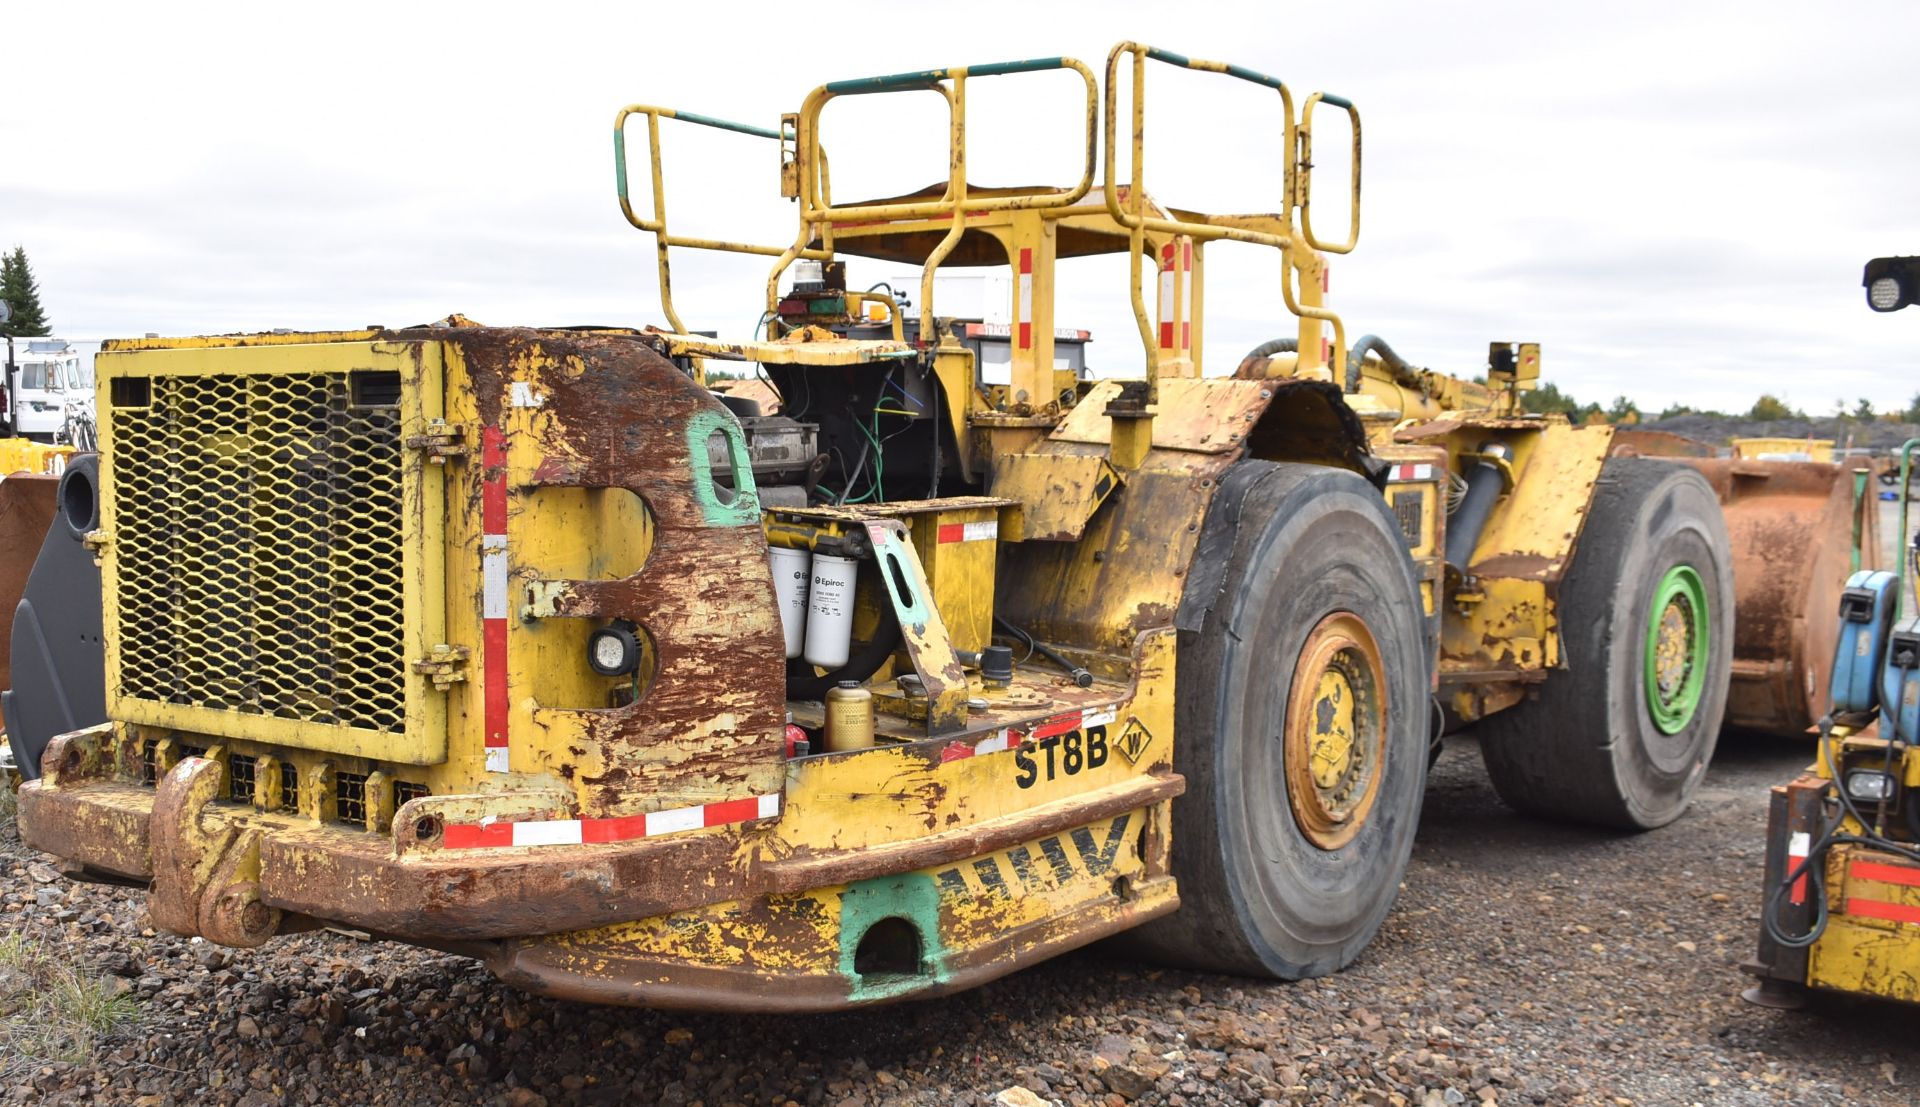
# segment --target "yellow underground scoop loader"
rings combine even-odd
[[[600,1002],[726,1010],[822,1010],[948,993],[1110,935],[1168,962],[1280,979],[1338,971],[1377,933],[1408,862],[1431,752],[1442,730],[1477,724],[1501,795],[1526,811],[1629,829],[1660,827],[1684,813],[1726,717],[1735,650],[1735,563],[1715,488],[1693,468],[1614,454],[1614,434],[1520,411],[1540,364],[1533,344],[1493,343],[1484,388],[1403,367],[1378,340],[1353,339],[1325,296],[1325,264],[1357,244],[1361,117],[1352,102],[1250,70],[1123,42],[1097,67],[1063,56],[821,84],[792,112],[745,124],[644,104],[621,109],[615,131],[618,204],[655,247],[664,325],[536,329],[480,326],[456,316],[421,327],[114,341],[100,353],[98,504],[80,549],[98,560],[103,717],[44,736],[20,795],[21,829],[76,878],[148,884],[156,926],[238,947],[325,923],[471,955],[519,988]],[[1171,68],[1263,97],[1284,168],[1252,214],[1198,212],[1159,197],[1142,125],[1149,85]],[[688,187],[664,168],[671,132],[694,126],[779,159],[768,200],[795,208],[793,237],[773,242],[691,237],[668,208]],[[822,118],[836,100],[936,96],[946,108],[950,174],[908,195],[850,200],[828,172],[876,156]],[[984,188],[969,177],[968,91],[984,80],[1066,98],[1077,175],[1052,184]],[[1205,257],[1220,242],[1273,252],[1287,278],[1273,317],[1287,341],[1203,376]],[[1084,372],[1088,336],[1054,317],[1060,260],[1123,255],[1142,369],[1108,379]],[[692,249],[761,256],[749,337],[705,337],[675,307],[670,262]],[[939,276],[966,268],[999,277],[1004,303],[974,319],[944,304]],[[847,259],[911,267],[918,280],[861,286]],[[1314,135],[1349,171],[1315,188]],[[768,391],[708,388],[724,375],[765,380]]]

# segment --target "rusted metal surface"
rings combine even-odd
[[[760,878],[762,890],[773,893],[791,893],[828,885],[853,882],[986,854],[1024,842],[1174,798],[1185,791],[1185,779],[1169,774],[1144,776],[1116,786],[1028,810],[1021,813],[858,853],[818,852],[796,856],[768,864]]]
[[[0,689],[10,688],[11,627],[35,560],[55,515],[59,477],[34,474],[17,474],[0,478]]]
[[[1674,458],[1713,458],[1716,452],[1711,446],[1672,432],[1623,427],[1614,429],[1614,443],[1610,456]]]
[[[584,815],[630,814],[637,799],[662,807],[778,791],[781,770],[785,659],[757,505],[744,491],[725,504],[697,474],[706,472],[706,438],[736,425],[720,404],[644,341],[625,337],[490,329],[454,332],[450,340],[463,350],[480,424],[505,429],[509,492],[514,501],[543,487],[628,488],[645,503],[653,524],[652,544],[641,571],[619,579],[548,579],[540,575],[537,558],[528,556],[510,578],[518,589],[541,589],[549,619],[629,619],[645,632],[658,653],[653,675],[632,704],[593,710],[530,706],[523,726],[544,732],[541,758],[574,774]],[[482,517],[485,476],[476,465],[466,482],[467,515]]]
[[[909,991],[883,992],[863,1001],[850,995],[846,980],[831,974],[798,975],[782,969],[690,965],[679,959],[636,957],[617,947],[586,953],[543,944],[503,943],[484,952],[487,967],[505,983],[531,993],[581,1002],[717,1012],[801,1014],[840,1010],[851,1006],[933,998],[965,991],[1060,954],[1112,936],[1173,911],[1178,905],[1171,878],[1162,876],[1130,888],[1130,898],[1059,915],[996,935],[952,957],[943,979]]]
[[[1853,564],[1854,535],[1859,534],[1860,568],[1880,568],[1880,546],[1873,490],[1857,497],[1855,468],[1819,462],[1723,459],[1675,459],[1702,472],[1721,502],[1732,549],[1736,607],[1734,657],[1727,711],[1728,726],[1769,734],[1802,735],[1824,714],[1838,624],[1838,599]]]
[[[1762,902],[1787,934],[1804,934],[1813,926],[1815,906],[1810,896],[1798,896],[1798,902],[1777,903],[1771,897],[1799,859],[1789,855],[1794,835],[1807,835],[1809,840],[1821,836],[1826,821],[1821,808],[1828,781],[1809,772],[1786,785],[1773,787],[1770,798]],[[1800,984],[1807,983],[1808,949],[1782,946],[1762,926],[1755,958],[1741,964],[1740,969],[1753,975]],[[1811,878],[1806,887],[1814,887]]]

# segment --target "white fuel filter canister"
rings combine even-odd
[[[812,568],[812,553],[773,545],[769,550],[777,604],[784,632],[786,657],[790,659],[801,656],[806,635],[808,601]]]
[[[804,655],[806,663],[830,670],[844,666],[849,658],[858,560],[818,552],[812,559]]]

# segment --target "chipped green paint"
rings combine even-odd
[[[910,873],[851,884],[841,893],[839,974],[850,983],[850,999],[856,1002],[897,996],[946,982],[951,976],[947,953],[941,942],[939,924],[939,892],[933,879],[925,873]],[[888,918],[902,919],[916,930],[920,938],[920,971],[916,974],[859,974],[854,966],[857,946],[870,927]]]
[[[880,573],[902,627],[923,634],[931,618],[927,602],[928,588],[918,559],[900,531],[881,527],[869,527],[869,534],[873,541],[878,562],[889,571]]]
[[[695,473],[694,494],[707,523],[716,526],[760,525],[760,509],[744,436],[733,416],[724,410],[704,410],[694,414],[688,423],[687,431],[690,462]],[[733,472],[733,489],[724,488],[715,481],[707,441],[716,432],[725,436]]]

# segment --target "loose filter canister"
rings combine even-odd
[[[827,670],[836,670],[845,665],[849,658],[858,560],[822,553],[813,555],[807,609],[808,615],[805,636],[804,661]]]
[[[790,659],[801,656],[806,635],[809,583],[812,571],[812,553],[773,545],[769,550],[777,604],[785,636],[785,656]]]

